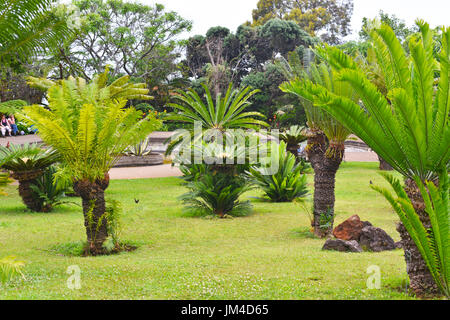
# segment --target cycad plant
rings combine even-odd
[[[59,160],[59,154],[54,150],[49,149],[45,150],[36,145],[10,145],[7,149],[7,147],[0,146],[0,168],[13,172],[11,177],[19,181],[19,193],[23,201],[27,208],[35,212],[41,212],[43,209],[39,200],[35,195],[31,187],[39,177],[43,174],[45,169],[55,163]]]
[[[307,92],[299,89],[305,83],[313,83],[324,87],[338,95],[346,96],[353,101],[357,101],[357,96],[352,88],[348,85],[337,80],[333,71],[326,63],[312,64],[302,69],[301,62],[297,59],[291,59],[290,64],[286,68],[292,72],[290,76],[292,80],[283,84],[280,88],[285,92],[292,93],[299,97],[304,107],[308,122],[308,126],[310,130],[306,150],[308,157],[314,170],[314,218],[313,225],[316,235],[320,237],[325,237],[332,233],[333,224],[335,197],[335,177],[343,158],[345,150],[345,141],[352,132],[328,114],[313,106],[313,96]],[[324,228],[320,221],[324,215],[330,216],[328,227]]]
[[[296,158],[291,153],[287,151],[287,145],[283,140],[278,147],[277,152],[272,152],[271,157],[277,157],[278,165],[278,170],[275,172],[263,165],[250,168],[250,176],[253,183],[264,191],[269,200],[273,202],[291,202],[296,199],[305,197],[308,193],[307,186],[306,175],[302,173],[302,167],[301,163],[296,163]]]
[[[298,156],[298,152],[299,146],[300,144],[308,139],[306,135],[306,128],[299,126],[292,126],[287,130],[279,133],[278,138],[286,143],[287,150],[291,153],[297,158]]]
[[[391,28],[386,25],[373,29],[370,33],[378,64],[382,70],[388,92],[387,96],[377,88],[353,59],[336,48],[328,47],[322,48],[319,52],[336,70],[338,80],[349,85],[357,91],[361,99],[362,105],[311,82],[298,82],[296,86],[298,91],[310,96],[315,105],[329,113],[360,137],[364,142],[406,178],[405,191],[412,203],[416,216],[406,215],[408,220],[419,219],[429,234],[438,232],[430,221],[430,214],[416,181],[429,186],[430,180],[439,185],[438,174],[447,174],[450,154],[450,129],[449,125],[450,99],[450,28],[442,28],[439,42],[441,46],[438,63],[432,53],[435,44],[430,26],[422,21],[417,21],[421,33],[409,40],[409,56],[405,51]],[[411,287],[417,295],[437,292],[437,287],[425,261],[422,257],[421,252],[403,221],[398,227],[402,240]],[[446,210],[447,218],[439,221],[448,225],[448,206]],[[440,244],[436,241],[436,251],[441,252]],[[440,185],[444,192],[448,184]],[[439,255],[435,254],[434,259],[441,259]],[[446,226],[438,223],[445,230]]]
[[[88,243],[88,254],[96,255],[104,253],[103,244],[108,236],[107,218],[105,208],[105,191],[109,184],[109,171],[128,147],[146,138],[150,133],[161,125],[160,121],[151,116],[142,119],[142,113],[132,108],[126,108],[127,98],[134,97],[148,98],[148,89],[142,89],[143,85],[136,85],[128,84],[128,77],[120,78],[107,87],[106,83],[108,74],[106,70],[104,74],[96,75],[90,83],[80,78],[59,81],[48,89],[47,98],[49,102],[49,110],[37,105],[24,107],[24,117],[31,124],[36,126],[43,141],[48,145],[54,148],[60,154],[62,165],[58,172],[58,176],[70,179],[73,183],[74,191],[81,197]]]
[[[219,93],[214,102],[210,90],[206,85],[202,84],[205,94],[202,99],[195,90],[190,89],[186,92],[179,90],[173,98],[178,101],[167,105],[173,108],[174,112],[167,116],[166,120],[186,123],[190,124],[191,136],[193,137],[194,124],[201,125],[203,130],[216,130],[223,134],[228,129],[256,129],[262,126],[268,128],[268,123],[254,118],[264,118],[265,116],[258,112],[245,112],[245,109],[251,104],[249,100],[259,90],[253,90],[249,87],[239,90],[233,90],[233,86],[231,82],[224,97]],[[166,154],[170,154],[182,141],[182,137],[175,136],[172,140],[167,149]]]
[[[44,173],[33,182],[30,187],[33,192],[33,197],[35,201],[39,207],[39,212],[51,212],[54,207],[64,204],[69,203],[68,201],[64,201],[65,192],[69,191],[69,187],[65,181],[57,180],[55,179],[55,175],[57,171],[54,165],[44,169]]]
[[[439,188],[432,182],[428,181],[425,185],[419,178],[415,177],[415,182],[419,189],[425,205],[425,211],[428,215],[430,219],[431,228],[426,228],[415,211],[413,203],[404,190],[399,180],[394,178],[390,175],[383,175],[393,188],[397,197],[395,197],[386,189],[373,186],[374,189],[383,194],[393,207],[411,238],[412,238],[423,258],[439,290],[448,298],[450,298],[450,226],[448,206],[449,195],[448,176],[447,172],[442,172],[439,181]]]

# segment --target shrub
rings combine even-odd
[[[38,212],[51,212],[55,206],[61,205],[68,202],[63,200],[66,192],[70,190],[67,184],[57,180],[55,182],[55,174],[57,170],[54,166],[52,166],[45,169],[44,173],[33,182],[30,186],[33,192],[33,197],[39,208]]]
[[[256,167],[252,167],[250,170],[250,175],[254,184],[262,189],[271,202],[290,202],[295,199],[304,197],[308,194],[306,176],[301,173],[303,168],[301,163],[296,164],[296,159],[294,155],[286,151],[286,143],[282,141],[278,148],[278,152],[272,153],[271,157],[278,157],[279,163],[279,168],[276,173],[272,174],[266,166]]]
[[[240,202],[239,197],[251,188],[249,181],[242,175],[235,175],[216,171],[205,165],[196,165],[199,166],[205,166],[202,170],[205,172],[198,178],[194,179],[185,185],[191,190],[179,198],[184,202],[188,211],[203,215],[216,215],[222,218],[227,215],[234,216],[242,216],[251,212],[252,206],[249,201]]]

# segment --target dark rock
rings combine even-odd
[[[368,221],[362,221],[363,225],[363,229],[365,227],[371,226],[370,227],[374,226]]]
[[[362,229],[361,235],[359,241],[360,246],[366,251],[379,252],[389,250],[395,250],[396,246],[394,240],[383,230],[379,228],[369,226]]]
[[[364,224],[363,223],[358,215],[354,215],[336,227],[333,231],[333,235],[338,239],[350,241],[348,240],[354,240],[358,241],[363,228],[364,228]]]
[[[403,242],[399,241],[395,243],[395,247],[398,249],[402,249],[403,248],[402,243]]]
[[[360,246],[356,240],[347,241],[339,239],[328,239],[325,243],[322,249],[323,250],[330,250],[344,252],[363,252],[362,248]]]

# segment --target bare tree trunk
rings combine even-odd
[[[108,231],[107,220],[105,214],[106,207],[105,198],[105,191],[109,184],[109,176],[107,173],[104,179],[92,182],[88,180],[79,180],[74,183],[74,190],[82,199],[82,203],[84,218],[84,222],[86,230],[88,245],[88,254],[93,255],[100,255],[104,253],[103,244],[108,236]]]
[[[429,270],[417,247],[402,223],[400,222],[397,226],[397,230],[400,234],[402,247],[405,252],[405,259],[407,268],[407,272],[410,280],[410,287],[417,296],[434,295],[439,293],[438,287],[435,283]],[[431,228],[431,225],[429,217],[425,211],[425,205],[419,189],[416,184],[412,179],[407,179],[405,182],[405,190],[412,203],[415,210],[425,228]]]

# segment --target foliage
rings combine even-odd
[[[31,188],[34,194],[33,198],[39,202],[39,207],[38,212],[51,212],[55,207],[69,202],[63,200],[65,194],[69,189],[69,184],[59,181],[55,179],[55,175],[57,171],[54,166],[49,166],[51,167],[46,168],[42,176],[38,177],[31,186]]]
[[[260,168],[255,166],[250,169],[250,173],[253,183],[262,189],[271,202],[290,202],[296,199],[305,197],[308,193],[307,188],[306,176],[301,174],[302,166],[300,163],[296,163],[296,158],[286,150],[286,144],[283,140],[279,146],[277,152],[272,152],[271,157],[277,157],[278,159],[279,167],[276,173],[270,172],[272,171],[263,165]]]
[[[416,26],[408,27],[404,20],[400,19],[394,14],[390,15],[382,10],[380,10],[377,19],[371,20],[367,18],[363,18],[362,25],[359,35],[362,40],[370,40],[370,31],[374,26],[374,24],[381,23],[390,26],[393,30],[397,38],[403,43],[412,35],[421,31]]]
[[[427,181],[425,185],[417,176],[415,181],[419,187],[426,206],[426,212],[430,219],[431,225],[431,229],[426,229],[415,211],[411,201],[402,187],[399,180],[386,173],[382,174],[395,191],[396,198],[387,189],[374,186],[372,188],[384,195],[400,218],[400,219],[417,246],[441,292],[449,299],[450,296],[450,224],[448,203],[449,197],[449,187],[447,170],[443,169],[440,176],[438,188],[433,182]]]
[[[191,23],[181,17],[175,12],[165,12],[164,6],[160,4],[149,6],[135,2],[129,2],[121,0],[77,0],[73,2],[77,7],[83,17],[83,23],[80,31],[67,46],[61,46],[56,54],[58,59],[65,70],[64,77],[70,75],[90,79],[90,75],[101,73],[108,64],[112,64],[111,78],[114,80],[118,77],[125,74],[140,82],[145,82],[151,85],[158,84],[173,72],[175,61],[179,56],[176,51],[180,44],[176,37],[191,28]]]
[[[321,34],[322,39],[327,42],[334,44],[340,42],[340,37],[344,37],[350,33],[350,24],[353,11],[353,0],[347,0],[339,1],[333,0],[258,0],[257,7],[253,12],[253,25],[262,25],[271,19],[276,18],[293,21],[299,25],[303,29],[312,35]]]
[[[0,195],[7,195],[7,194],[3,192],[4,187],[8,186],[12,181],[9,177],[9,174],[4,172],[0,172]]]
[[[187,182],[191,182],[199,180],[202,176],[206,174],[208,170],[208,166],[205,164],[182,164],[178,167],[182,173],[183,174],[182,179]]]
[[[278,138],[282,141],[286,143],[286,147],[289,148],[289,146],[297,146],[301,143],[307,140],[307,136],[305,135],[306,129],[305,127],[296,126],[292,126],[287,130],[279,133]]]
[[[350,85],[340,82],[330,67],[324,63],[310,65],[306,70],[302,68],[302,63],[298,61],[298,57],[293,54],[290,64],[286,64],[287,72],[291,72],[289,78],[294,80],[285,83],[280,86],[281,90],[292,93],[301,98],[308,120],[307,124],[310,129],[314,131],[322,131],[327,137],[330,143],[327,151],[327,155],[333,155],[337,152],[343,152],[344,144],[346,140],[350,135],[351,131],[329,114],[320,110],[313,105],[313,96],[308,92],[301,89],[306,83],[317,84],[326,88],[337,95],[344,96],[351,101],[359,101],[355,91]]]
[[[51,111],[36,105],[24,108],[25,118],[30,124],[35,124],[43,141],[58,151],[63,159],[63,168],[58,172],[74,179],[88,179],[92,181],[105,178],[103,177],[115,163],[128,146],[147,137],[150,132],[158,128],[162,124],[151,115],[141,120],[142,113],[132,108],[126,108],[127,98],[138,96],[145,99],[148,89],[143,89],[144,85],[128,83],[128,77],[119,78],[109,86],[105,86],[109,70],[102,74],[97,76],[89,83],[80,78],[70,78],[52,85],[48,90],[48,98]],[[40,83],[49,81],[41,80]]]
[[[265,118],[260,112],[244,112],[250,104],[249,100],[258,90],[251,91],[249,87],[239,90],[233,90],[231,82],[224,97],[219,94],[214,104],[209,88],[205,85],[202,85],[205,91],[204,100],[199,96],[195,90],[191,89],[188,92],[178,91],[178,95],[173,97],[181,103],[170,103],[168,106],[173,108],[175,112],[167,116],[165,120],[178,121],[190,124],[193,128],[195,123],[202,125],[203,130],[212,129],[224,133],[226,129],[243,129],[241,128],[255,129],[261,126],[269,126],[264,121],[253,118],[256,117]],[[182,142],[182,138],[175,136],[171,143],[167,149],[166,154],[170,154],[177,145]]]
[[[198,179],[187,183],[185,186],[191,190],[189,192],[180,197],[188,211],[203,215],[216,215],[222,218],[227,215],[236,216],[240,216],[245,215],[251,212],[252,206],[249,201],[240,202],[239,197],[244,193],[250,189],[250,185],[248,181],[245,177],[238,175],[231,175],[227,173],[215,172],[210,169]]]
[[[0,103],[0,114],[9,115],[14,115],[22,110],[22,108],[28,104],[28,103],[22,100],[9,100],[11,101],[7,101]]]
[[[358,92],[364,107],[349,99],[333,93],[321,86],[306,82],[298,83],[299,90],[309,95],[316,105],[326,111],[349,128],[395,169],[405,176],[413,179],[416,175],[423,181],[431,179],[439,169],[448,165],[450,154],[450,128],[448,124],[450,85],[449,77],[450,73],[450,29],[442,29],[442,47],[439,64],[440,77],[437,83],[434,77],[435,69],[438,65],[433,56],[433,44],[431,32],[427,23],[418,21],[422,37],[409,40],[410,54],[409,58],[391,28],[385,25],[373,30],[371,34],[378,64],[381,68],[388,92],[387,98],[377,88],[353,59],[345,55],[338,48],[326,47],[319,51],[337,70],[336,76],[340,81],[349,85]]]
[[[129,156],[146,156],[150,154],[152,149],[148,149],[148,148],[150,144],[150,140],[151,139],[147,138],[139,142],[128,147],[125,153]]]
[[[18,1],[7,0],[0,2],[0,63],[3,67],[6,65],[12,65],[19,60],[24,60],[31,56],[43,51],[47,48],[55,45],[59,39],[71,36],[71,31],[67,24],[68,18],[63,6],[58,10],[53,6],[54,0],[40,0]]]
[[[36,170],[42,170],[57,162],[59,160],[59,156],[56,151],[51,149],[45,150],[34,144],[26,144],[22,145],[11,145],[7,147],[0,146],[0,168],[14,172],[22,172]]]
[[[279,54],[286,56],[290,51],[295,50],[301,54],[305,49],[315,44],[317,40],[309,35],[293,22],[276,19],[267,22],[264,26],[256,27],[241,25],[234,34],[229,29],[221,27],[214,27],[208,30],[205,37],[198,35],[189,39],[186,46],[186,59],[184,63],[189,73],[185,76],[193,77],[198,81],[205,81],[211,87],[216,87],[215,92],[225,92],[229,82],[233,82],[240,86],[247,86],[241,83],[244,77],[257,73],[266,73],[267,65],[273,58]],[[275,93],[279,94],[276,89],[279,83],[274,83],[271,94]],[[270,81],[281,82],[282,80],[273,79],[265,82],[265,86],[271,86]],[[253,88],[265,89],[260,85]],[[254,76],[259,79],[262,74]]]
[[[18,261],[16,257],[12,256],[8,256],[1,259],[0,260],[0,283],[4,284],[11,280],[15,277],[20,275],[20,276],[24,277],[23,271],[22,271],[25,264],[23,261]]]
[[[112,242],[115,248],[121,244],[119,240],[122,226],[121,221],[121,217],[123,210],[120,202],[116,200],[107,200],[106,205],[107,203],[106,210],[106,216],[108,229],[108,233],[111,237]]]

